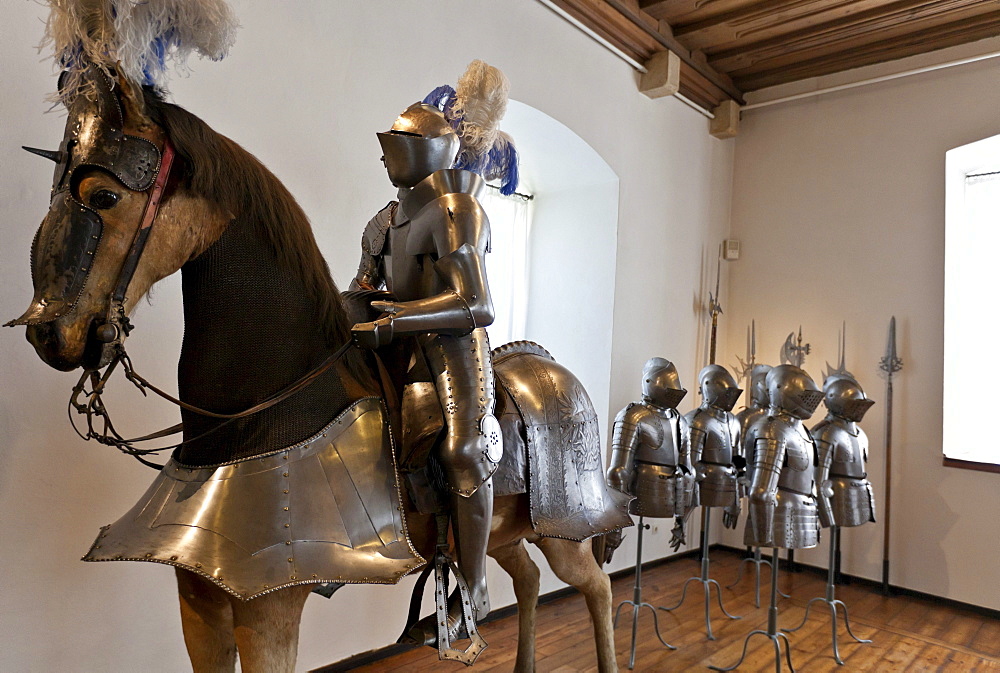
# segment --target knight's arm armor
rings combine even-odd
[[[784,439],[765,429],[757,437],[754,449],[754,468],[749,500],[750,525],[752,526],[753,538],[760,546],[768,546],[773,539],[773,522],[777,501],[778,480],[783,465],[786,446]]]
[[[829,440],[828,434],[822,427],[814,428],[813,437],[817,451],[815,471],[815,480],[817,487],[817,502],[819,519],[822,527],[829,527],[835,524],[832,505],[833,490],[829,476],[834,450],[834,446]]]
[[[392,201],[368,222],[362,235],[361,248],[362,252],[357,273],[349,285],[349,290],[377,290],[382,288],[385,283],[382,252],[393,215],[398,206],[398,202]]]
[[[700,481],[704,479],[704,470],[701,466],[702,456],[706,441],[707,435],[700,425],[696,425],[697,415],[697,410],[689,423],[689,449],[688,454],[689,462],[693,465],[697,480]]]
[[[407,242],[405,254],[414,256],[427,255],[432,259],[432,270],[446,289],[441,293],[424,298],[401,302],[373,302],[372,307],[390,314],[374,322],[378,328],[385,328],[393,334],[413,334],[431,332],[442,334],[463,335],[493,323],[494,313],[486,276],[485,259],[489,241],[489,223],[485,212],[474,195],[463,193],[451,193],[439,197],[422,209],[415,219],[426,225],[419,236],[414,229]]]
[[[631,494],[631,483],[634,470],[634,461],[635,451],[640,441],[641,425],[641,406],[633,403],[620,411],[614,420],[612,439],[612,450],[610,462],[606,477],[608,485],[622,492]]]

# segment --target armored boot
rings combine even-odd
[[[486,554],[492,519],[493,505],[492,479],[489,479],[468,498],[452,493],[451,500],[452,522],[458,567],[468,586],[472,602],[472,616],[477,623],[490,612],[490,604],[486,580]],[[458,588],[449,597],[448,623],[449,639],[453,641],[467,637],[462,618],[462,600]],[[433,647],[437,647],[437,629],[434,615],[429,615],[415,624],[406,634],[415,642]]]

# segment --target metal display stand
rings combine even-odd
[[[724,668],[711,665],[707,667],[715,671],[726,672],[735,670],[742,664],[745,658],[749,641],[757,634],[763,635],[773,642],[775,657],[775,673],[781,673],[781,638],[785,643],[785,653],[791,673],[796,673],[791,660],[790,643],[786,634],[777,629],[777,623],[778,610],[777,603],[778,549],[773,547],[771,562],[773,571],[767,630],[753,630],[745,639],[742,654],[737,662],[732,666]]]
[[[851,637],[858,643],[869,643],[873,641],[858,638],[850,628],[847,606],[842,601],[835,599],[835,576],[836,570],[835,555],[840,533],[840,526],[833,526],[831,530],[830,555],[825,597],[815,597],[808,602],[805,615],[801,623],[796,627],[784,630],[788,632],[793,632],[803,627],[808,619],[811,606],[815,602],[820,601],[826,604],[830,610],[832,625],[832,645],[835,662],[840,665],[844,665],[844,661],[841,659],[838,648],[837,619],[837,606],[842,607],[844,612],[844,622]]]
[[[742,560],[740,564],[736,580],[726,588],[731,588],[739,584],[743,576],[744,571],[743,564],[748,563],[754,566],[755,588],[755,607],[760,608],[761,568],[762,565],[772,569],[772,577],[773,575],[773,568],[770,560],[762,558],[761,547],[753,547],[753,555]],[[783,598],[790,598],[790,595],[782,592],[778,589],[778,595]]]
[[[664,640],[660,634],[658,622],[658,616],[655,609],[651,604],[642,601],[641,577],[642,571],[642,549],[643,531],[650,528],[649,524],[645,524],[641,515],[638,525],[637,555],[635,569],[635,578],[633,599],[624,601],[617,606],[613,624],[616,628],[622,607],[626,605],[633,605],[633,620],[631,638],[629,666],[630,670],[634,668],[637,639],[637,627],[640,608],[645,607],[649,608],[653,614],[655,633],[660,642],[670,650],[678,649]]]
[[[705,621],[707,636],[709,640],[715,640],[711,627],[710,614],[710,589],[713,584],[716,588],[719,606],[721,611],[730,619],[741,619],[742,617],[732,615],[726,611],[722,603],[721,592],[721,587],[717,581],[709,578],[709,564],[708,535],[711,507],[702,507],[701,552],[701,576],[692,577],[685,581],[680,601],[672,607],[660,607],[659,610],[671,611],[680,607],[685,599],[688,586],[691,582],[698,582],[702,584],[704,589],[704,599]]]

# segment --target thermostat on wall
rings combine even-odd
[[[737,239],[727,239],[723,241],[723,259],[728,260],[738,260],[740,257],[740,241]]]

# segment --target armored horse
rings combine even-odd
[[[68,101],[69,115],[64,140],[57,151],[31,150],[56,162],[51,204],[32,245],[31,266],[35,297],[26,313],[8,325],[27,325],[27,338],[45,364],[62,371],[84,370],[71,404],[88,417],[88,435],[147,461],[147,451],[119,436],[99,395],[116,367],[137,387],[170,397],[136,372],[124,350],[132,309],[156,282],[181,269],[185,330],[177,376],[184,437],[138,504],[118,521],[102,528],[85,561],[151,561],[175,566],[185,641],[194,671],[233,671],[238,653],[243,671],[290,671],[294,669],[302,604],[316,586],[395,582],[422,566],[448,543],[434,523],[441,516],[418,506],[398,466],[408,445],[428,440],[425,425],[402,414],[383,366],[351,344],[350,319],[302,210],[278,179],[245,150],[154,90],[92,66],[79,93]],[[592,554],[592,538],[631,524],[623,497],[604,487],[596,413],[580,382],[538,345],[519,341],[492,351],[499,386],[497,408],[505,454],[495,480],[495,503],[488,552],[513,579],[519,614],[517,670],[534,671],[534,624],[540,574],[523,543],[536,544],[558,577],[583,593],[593,621],[599,671],[615,671],[610,582]]]

